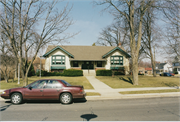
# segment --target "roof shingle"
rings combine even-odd
[[[74,58],[69,59],[72,60],[104,60],[106,59],[102,59],[103,54],[104,55],[115,48],[117,47],[114,46],[58,46],[61,47],[62,48],[74,56]],[[56,47],[57,47],[57,46],[49,45],[47,49],[45,54],[47,53]],[[123,48],[120,49],[124,50]]]

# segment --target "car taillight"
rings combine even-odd
[[[81,89],[80,92],[83,93],[84,91],[84,89]]]

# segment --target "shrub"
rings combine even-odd
[[[96,72],[96,76],[112,76],[112,70],[108,70],[102,69],[104,70],[97,70]]]
[[[172,72],[175,74],[178,74],[178,72],[176,71]]]
[[[142,73],[143,74],[139,73],[138,73],[138,75],[145,75]]]
[[[33,63],[30,68],[28,74],[28,78],[30,76],[34,76],[35,74]],[[29,64],[28,65],[29,67]]]
[[[47,71],[41,70],[41,76],[49,76]],[[39,70],[36,74],[38,77],[40,75],[40,71]]]
[[[61,76],[62,74],[63,73],[55,72],[49,72],[42,70],[41,71],[41,76]],[[39,70],[36,74],[38,77],[40,75],[40,71]]]
[[[62,76],[62,73],[58,72],[49,72],[48,71],[47,76]]]
[[[67,69],[69,70],[64,70],[64,72],[60,75],[65,76],[83,76],[83,71],[81,70],[71,69]]]

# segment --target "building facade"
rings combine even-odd
[[[49,72],[55,71],[57,72],[61,72],[65,69],[74,69],[89,70],[108,69],[114,69],[124,71],[125,74],[128,74],[129,70],[129,59],[131,56],[127,53],[125,51],[122,47],[99,46],[98,46],[48,46],[48,47],[44,55],[43,56],[45,59],[45,70]]]

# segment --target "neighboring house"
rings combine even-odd
[[[145,68],[145,74],[152,75],[153,71],[152,72],[152,68]]]
[[[127,53],[125,52],[123,48],[119,47],[101,46],[48,46],[48,47],[43,57],[45,57],[45,70],[49,72],[54,71],[58,72],[62,72],[65,69],[75,69],[90,70],[107,69],[118,69],[125,72],[125,74],[128,74],[129,68],[129,59],[131,56]]]
[[[163,72],[172,72],[173,70],[172,69],[172,65],[170,63],[166,62],[167,63],[156,63],[156,73],[159,74]]]
[[[139,74],[145,74],[145,68],[143,67],[138,67],[138,70]]]
[[[139,74],[146,74],[151,75],[152,73],[152,68],[150,68],[138,67]]]
[[[176,57],[172,64],[173,64],[173,71],[177,71],[179,75],[180,73],[180,58]]]
[[[33,62],[34,70],[36,74],[40,69],[43,70],[45,69],[45,59],[41,59],[41,61],[39,57],[36,57],[34,61]],[[40,66],[41,63],[41,68]]]

